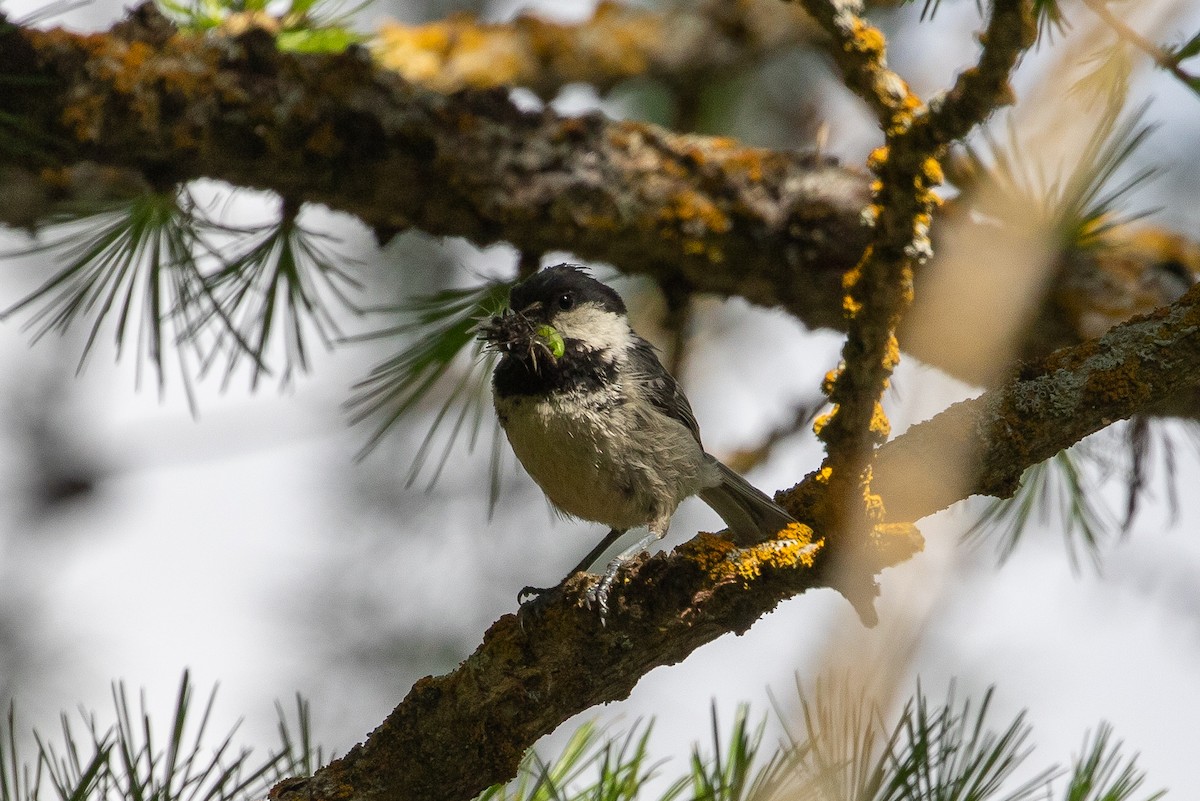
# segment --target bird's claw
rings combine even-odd
[[[529,586],[525,586],[519,592],[517,598],[519,604],[523,607],[530,603],[536,602],[556,588],[544,588]]]
[[[517,615],[523,631],[526,620],[540,618],[544,611],[555,588],[543,588],[527,586],[520,590],[517,597],[519,607]]]
[[[596,611],[602,626],[607,626],[607,617],[609,609],[608,600],[620,563],[615,559],[605,571],[601,578],[586,591],[584,599],[586,607],[590,610]]]

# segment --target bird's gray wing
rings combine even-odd
[[[676,381],[665,369],[658,358],[653,345],[637,336],[629,356],[629,367],[639,379],[639,383],[651,404],[668,416],[684,424],[691,432],[698,443],[701,441],[699,427],[688,400]]]

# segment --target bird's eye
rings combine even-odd
[[[558,296],[556,302],[559,309],[564,311],[573,308],[575,301],[574,296],[570,293],[563,293]]]

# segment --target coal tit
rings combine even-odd
[[[518,460],[557,509],[569,515],[608,525],[612,530],[569,574],[585,570],[628,529],[648,525],[649,534],[615,558],[587,597],[604,615],[608,592],[620,564],[666,534],[672,515],[682,500],[696,494],[721,516],[736,541],[748,543],[764,540],[795,521],[787,512],[703,449],[698,426],[686,396],[658,359],[652,346],[631,329],[622,297],[575,265],[561,264],[540,271],[512,288],[507,312],[482,321],[477,330],[489,348],[501,354],[493,375],[494,408]],[[546,592],[529,586],[520,593],[523,600]]]

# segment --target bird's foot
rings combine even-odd
[[[585,604],[589,610],[596,611],[602,626],[606,626],[609,608],[608,603],[609,596],[617,573],[624,561],[620,559],[614,559],[607,567],[604,573],[597,582],[588,589],[585,594]]]

